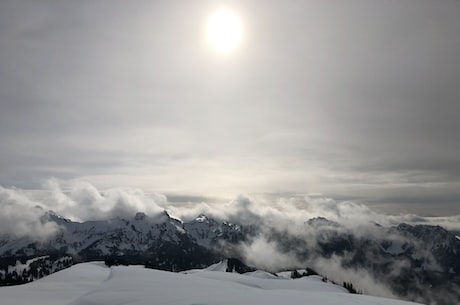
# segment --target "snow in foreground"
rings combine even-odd
[[[117,267],[107,268],[101,263],[85,263],[76,265],[29,284],[12,287],[0,287],[0,305],[30,305],[52,305],[56,304],[81,305],[85,304],[100,305],[110,304],[115,305],[127,304],[134,305],[166,304],[171,305],[210,304],[283,304],[287,305],[292,304],[327,305],[337,304],[346,305],[362,304],[373,305],[408,305],[413,303],[361,295],[350,294],[340,287],[329,283],[323,283],[319,277],[306,277],[294,280],[282,276],[276,277],[270,274],[260,271],[242,275],[233,273],[219,272],[219,267],[202,270],[193,270],[182,273],[174,273],[148,269],[139,266]]]

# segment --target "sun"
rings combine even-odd
[[[242,30],[241,21],[239,17],[231,11],[227,10],[222,10],[216,12],[212,14],[208,21],[207,26],[207,39],[209,44],[216,50],[221,52],[226,53],[233,51],[239,44],[241,39]]]

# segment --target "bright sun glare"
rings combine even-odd
[[[235,49],[238,45],[241,39],[241,33],[242,31],[241,22],[238,16],[232,12],[227,10],[222,10],[213,14],[208,21],[207,28],[207,37],[208,41],[212,47],[219,51],[226,53],[231,51]]]

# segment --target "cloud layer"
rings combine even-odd
[[[208,49],[204,35],[204,26],[209,15],[220,8],[220,2],[204,0],[184,3],[153,1],[63,1],[59,5],[47,0],[31,1],[3,1],[0,5],[0,159],[0,185],[38,189],[43,178],[56,177],[63,179],[83,178],[105,189],[120,185],[169,193],[229,197],[239,193],[323,193],[327,197],[361,200],[385,207],[389,210],[430,215],[460,214],[460,134],[459,105],[460,2],[451,0],[435,3],[430,0],[383,1],[263,1],[255,0],[233,1],[226,4],[242,19],[245,37],[238,52],[222,57]]]
[[[160,215],[165,209],[171,215],[184,221],[191,221],[201,213],[217,219],[230,221],[244,225],[259,225],[263,227],[272,227],[283,231],[287,230],[295,235],[299,230],[303,231],[304,223],[311,218],[324,217],[358,233],[370,225],[377,223],[384,226],[396,225],[400,223],[440,225],[450,230],[460,231],[460,215],[455,215],[448,217],[423,217],[411,214],[389,215],[377,212],[364,205],[349,201],[337,201],[331,198],[315,197],[251,197],[240,195],[227,203],[214,202],[184,203],[177,204],[168,201],[165,195],[145,192],[139,189],[131,188],[115,188],[100,190],[90,183],[77,180],[67,180],[49,179],[44,184],[44,190],[39,192],[10,188],[0,187],[0,202],[1,232],[20,235],[34,234],[38,235],[50,233],[54,230],[50,225],[41,223],[40,218],[44,212],[51,211],[75,221],[82,221],[108,219],[116,217],[132,218],[137,212],[143,212],[151,216]]]

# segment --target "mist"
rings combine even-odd
[[[368,294],[395,298],[386,280],[409,266],[409,262],[403,259],[389,261],[391,273],[382,278],[378,278],[365,268],[346,267],[350,259],[346,253],[325,258],[318,254],[317,243],[333,238],[342,233],[351,234],[358,238],[371,238],[377,240],[384,240],[382,228],[388,228],[401,223],[439,225],[451,230],[460,230],[460,214],[449,217],[425,217],[404,214],[390,215],[377,212],[364,205],[350,201],[339,201],[329,198],[315,196],[293,197],[270,197],[238,195],[228,203],[206,202],[177,204],[170,202],[166,195],[150,193],[134,188],[113,188],[101,190],[90,183],[78,180],[67,180],[49,179],[43,185],[43,190],[39,192],[10,188],[0,187],[0,235],[19,238],[45,239],[56,233],[59,228],[54,222],[44,220],[43,216],[48,210],[74,221],[105,220],[117,217],[132,219],[137,212],[143,212],[153,220],[164,221],[162,216],[166,210],[170,216],[185,222],[193,221],[200,213],[219,221],[226,221],[249,227],[257,228],[257,233],[243,242],[231,246],[232,253],[237,253],[246,263],[268,271],[275,272],[282,270],[310,267],[340,284],[345,281],[352,282],[356,289]],[[428,259],[430,270],[442,270],[428,251],[422,255]],[[402,244],[409,241],[400,236],[392,236]],[[367,253],[365,257],[371,257],[373,253]]]
[[[453,231],[460,231],[460,214],[447,217],[425,217],[412,214],[402,214],[392,215],[380,213],[363,204],[350,201],[340,201],[329,198],[315,196],[291,197],[271,197],[238,195],[228,203],[212,202],[185,203],[179,204],[169,201],[166,195],[147,192],[133,187],[120,187],[101,190],[89,182],[78,180],[62,180],[53,178],[45,181],[40,192],[0,186],[1,233],[26,235],[30,233],[50,234],[53,230],[47,223],[39,224],[43,212],[51,211],[74,221],[102,220],[117,217],[131,218],[139,211],[153,217],[167,211],[171,216],[186,222],[192,220],[201,214],[220,220],[225,220],[244,225],[254,225],[288,232],[295,235],[301,232],[305,233],[304,225],[307,220],[317,217],[323,217],[357,234],[375,227],[376,223],[382,226],[392,226],[400,223],[438,225]]]

